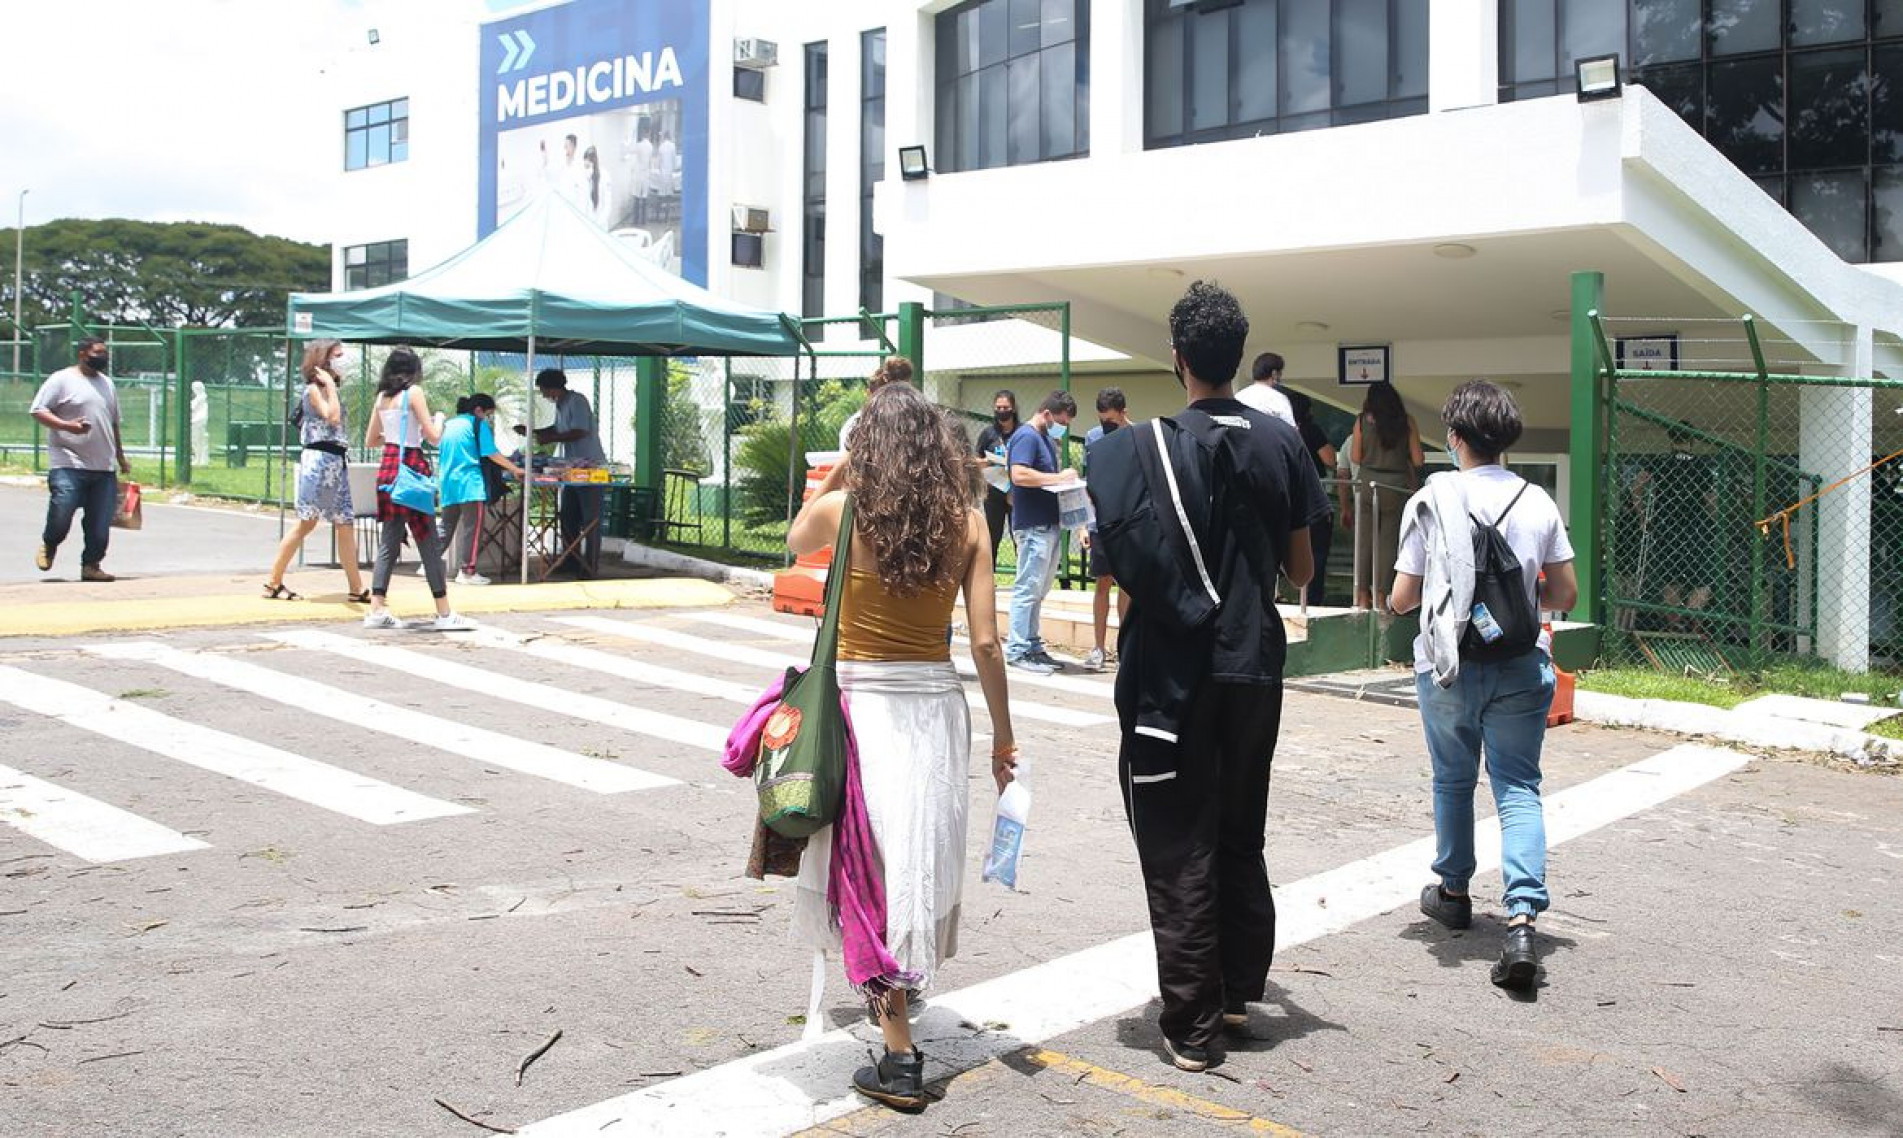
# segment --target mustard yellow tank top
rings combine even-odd
[[[911,597],[895,597],[886,591],[874,570],[855,567],[849,569],[845,585],[839,632],[838,658],[843,661],[938,662],[950,660],[947,632],[958,588],[956,580],[930,586]]]

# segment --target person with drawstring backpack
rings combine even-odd
[[[1422,913],[1453,930],[1472,925],[1471,879],[1476,869],[1473,798],[1483,756],[1500,820],[1507,926],[1492,983],[1515,990],[1531,990],[1540,972],[1533,923],[1549,903],[1540,762],[1546,721],[1557,681],[1539,611],[1569,609],[1577,600],[1574,554],[1556,505],[1544,490],[1507,471],[1500,460],[1523,432],[1520,411],[1506,390],[1480,379],[1458,387],[1442,408],[1447,447],[1460,469],[1433,476],[1405,505],[1391,606],[1396,613],[1423,610],[1414,648],[1417,692],[1432,769],[1436,835],[1435,880],[1422,890]]]

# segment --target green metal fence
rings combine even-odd
[[[1791,333],[1766,333],[1756,320],[1674,320],[1678,335],[1657,334],[1661,321],[1593,316],[1592,329],[1604,378],[1605,460],[1599,479],[1608,657],[1683,671],[1758,670],[1786,660],[1820,660],[1853,670],[1903,667],[1903,629],[1898,623],[1903,582],[1903,460],[1882,461],[1903,451],[1903,380],[1855,375],[1855,330],[1838,325],[1809,325]],[[1619,357],[1622,344],[1647,346],[1649,367]]]

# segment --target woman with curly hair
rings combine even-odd
[[[925,990],[941,962],[955,953],[965,870],[971,730],[969,706],[950,655],[947,632],[957,595],[962,587],[973,658],[993,730],[992,772],[999,792],[1012,780],[1016,757],[996,615],[988,529],[974,502],[975,487],[962,435],[945,414],[909,385],[893,382],[870,397],[854,432],[851,456],[833,469],[790,527],[787,546],[797,555],[816,552],[835,540],[846,495],[853,497],[854,525],[849,555],[833,568],[847,573],[839,617],[839,679],[848,697],[859,750],[863,796],[882,864],[887,906],[885,944],[904,978],[904,987]],[[886,1050],[877,1064],[857,1071],[853,1084],[868,1097],[903,1110],[923,1107],[923,1056],[913,1047],[904,989],[883,1000],[877,1012]],[[832,834],[826,829],[810,839],[802,860],[794,911],[795,938],[812,947],[838,948],[825,899]]]

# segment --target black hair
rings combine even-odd
[[[1369,386],[1364,397],[1363,414],[1372,421],[1378,439],[1383,446],[1391,449],[1400,447],[1406,442],[1408,417],[1405,406],[1397,391],[1389,381],[1383,380]]]
[[[1101,414],[1113,410],[1121,411],[1126,409],[1127,405],[1125,394],[1119,387],[1106,387],[1098,392],[1095,403],[1097,412]]]
[[[1523,423],[1520,411],[1510,393],[1489,381],[1475,379],[1462,384],[1450,395],[1442,409],[1442,422],[1481,460],[1491,462],[1513,446],[1522,435]]]
[[[406,347],[399,347],[392,350],[382,367],[377,390],[379,395],[395,396],[420,380],[422,367],[420,358],[414,350]]]
[[[92,347],[107,345],[107,340],[93,335],[80,339],[75,346],[75,354],[88,353]]]
[[[1018,401],[1015,392],[1009,389],[1000,389],[991,397],[994,404],[999,399],[1006,399],[1010,402],[1012,409],[1012,414],[1016,416]]]
[[[481,392],[477,392],[457,398],[456,414],[460,415],[469,414],[477,410],[485,410],[493,413],[496,409],[496,403],[491,395]]]
[[[1171,345],[1190,372],[1202,383],[1219,386],[1231,382],[1241,361],[1250,326],[1235,296],[1218,284],[1199,280],[1192,284],[1170,311],[1168,319]]]
[[[1062,390],[1055,390],[1045,397],[1039,408],[1041,412],[1049,412],[1053,414],[1063,414],[1075,416],[1077,409],[1076,401],[1070,393]]]
[[[563,370],[551,367],[543,369],[535,376],[535,384],[538,389],[553,387],[567,389],[567,378]]]
[[[1282,389],[1289,402],[1297,427],[1312,421],[1312,406],[1310,397],[1305,393],[1290,389]]]
[[[1275,374],[1283,371],[1285,364],[1284,358],[1279,354],[1272,352],[1265,352],[1258,355],[1253,362],[1252,369],[1252,380],[1260,382]]]

